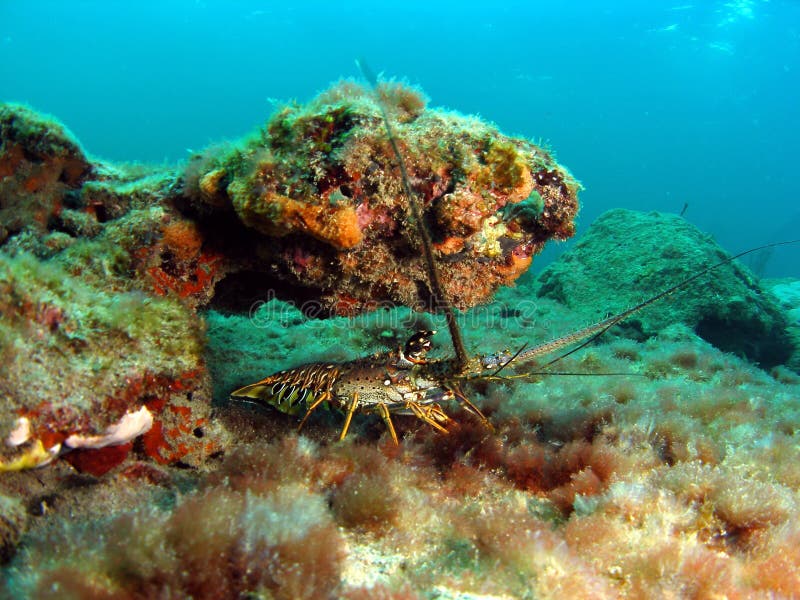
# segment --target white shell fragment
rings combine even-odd
[[[61,450],[62,444],[58,443],[46,450],[47,456],[43,458],[41,462],[35,467],[37,468],[42,467],[51,463],[59,454]]]
[[[71,448],[100,448],[124,444],[149,430],[153,424],[153,418],[146,406],[142,406],[138,411],[126,413],[117,424],[109,426],[103,435],[83,436],[75,433],[65,440],[64,444]]]
[[[14,429],[11,432],[6,439],[6,444],[10,447],[16,447],[21,445],[28,441],[31,435],[30,426],[30,421],[25,417],[21,417],[16,420]]]

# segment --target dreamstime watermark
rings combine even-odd
[[[249,320],[254,327],[263,329],[284,328],[301,325],[305,327],[338,328],[368,327],[388,331],[408,331],[428,327],[446,329],[445,316],[438,306],[421,304],[412,309],[389,302],[375,302],[369,304],[364,312],[352,317],[335,316],[337,312],[345,312],[350,305],[340,307],[346,310],[337,311],[337,307],[314,300],[307,301],[297,305],[279,300],[274,290],[270,289],[264,298],[253,302],[249,309]],[[525,329],[535,325],[544,326],[538,305],[534,300],[524,299],[516,302],[497,302],[478,306],[457,314],[458,323],[465,329]]]

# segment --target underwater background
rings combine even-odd
[[[94,155],[116,161],[178,161],[212,142],[238,137],[263,121],[279,101],[306,101],[340,77],[359,77],[354,58],[365,57],[373,69],[422,87],[434,105],[483,116],[507,133],[548,141],[584,186],[579,232],[610,206],[680,213],[688,203],[684,216],[733,252],[791,236],[800,229],[800,212],[796,200],[796,159],[800,152],[800,4],[789,0],[752,0],[692,2],[432,2],[413,0],[397,5],[375,2],[146,1],[137,3],[77,1],[0,2],[0,99],[27,103],[61,118]],[[800,253],[788,249],[755,265],[768,276],[796,275]],[[537,270],[563,248],[549,249],[533,266]]]
[[[800,239],[795,183],[799,145],[800,4],[788,1],[559,3],[404,2],[0,2],[0,599],[276,599],[415,600],[800,598]],[[383,75],[374,89],[361,77],[357,57]],[[443,314],[443,297],[456,311],[451,330]],[[641,307],[607,330],[608,317]],[[766,244],[738,260],[730,255]]]

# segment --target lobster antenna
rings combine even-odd
[[[687,278],[662,291],[632,307],[612,316],[572,333],[526,350],[522,350],[513,355],[512,360],[523,361],[550,353],[564,348],[578,342],[581,343],[544,364],[541,368],[546,369],[595,341],[613,326],[658,301],[684,288],[709,273],[746,255],[769,248],[799,243],[800,239],[776,242],[749,249],[724,259],[699,271]]]
[[[408,200],[412,216],[417,228],[417,232],[422,241],[424,264],[432,293],[437,304],[443,310],[456,355],[459,373],[465,368],[469,359],[463,341],[460,328],[457,322],[454,309],[443,291],[433,253],[431,237],[423,218],[422,211],[419,201],[411,186],[405,162],[399,148],[388,114],[385,102],[380,96],[376,77],[363,60],[357,60],[356,64],[369,84],[380,109],[387,136],[400,169],[403,190]]]

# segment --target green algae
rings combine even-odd
[[[537,190],[533,190],[528,198],[518,203],[505,205],[503,212],[503,219],[507,221],[516,219],[528,223],[533,223],[540,217],[544,209],[544,201]]]
[[[0,140],[4,145],[18,143],[29,147],[36,146],[41,153],[58,156],[83,156],[83,151],[76,137],[59,121],[51,116],[43,114],[23,104],[9,103],[0,103]]]
[[[126,398],[127,387],[150,374],[176,378],[197,368],[203,349],[203,323],[176,299],[151,297],[138,290],[105,289],[96,283],[103,280],[97,269],[105,270],[103,253],[93,258],[95,274],[88,276],[88,269],[79,276],[56,261],[42,261],[28,254],[20,254],[14,257],[0,256],[0,287],[4,298],[0,308],[0,344],[2,391],[0,402],[0,422],[5,430],[16,420],[21,407],[37,407],[37,427],[59,429],[68,433],[83,427],[101,433],[129,407],[114,398]]]

